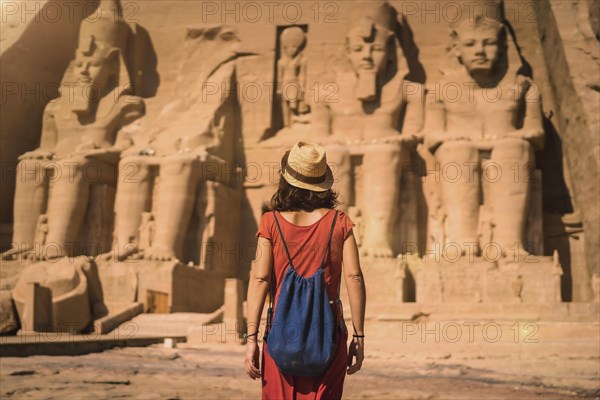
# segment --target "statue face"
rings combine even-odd
[[[96,52],[88,57],[80,52],[78,52],[75,60],[75,71],[76,77],[79,83],[88,85],[91,84],[96,85],[102,88],[106,87],[109,83],[109,79],[116,69],[115,62],[116,61],[115,52],[103,55]]]
[[[297,46],[289,45],[285,47],[285,54],[289,55],[287,56],[293,58],[294,56],[295,58],[298,53],[298,48]]]
[[[284,50],[288,57],[292,58],[294,57],[298,54],[299,50],[298,46],[292,45],[290,44],[285,47]]]
[[[96,49],[91,52],[78,49],[74,63],[74,67],[73,71],[81,90],[76,90],[74,102],[71,106],[72,110],[80,114],[86,114],[92,112],[92,103],[98,102],[102,98],[104,90],[116,82],[112,82],[115,72],[118,71],[118,51],[114,50],[106,52]]]
[[[499,33],[496,29],[465,29],[458,34],[455,43],[457,55],[460,60],[469,72],[480,71],[490,71],[494,69],[498,62],[500,57],[500,52]]]
[[[383,73],[386,66],[386,62],[389,57],[388,48],[386,41],[387,38],[382,35],[378,34],[372,42],[369,42],[364,38],[357,35],[351,35],[348,39],[348,56],[355,71],[360,74],[362,72],[375,72],[378,74]]]

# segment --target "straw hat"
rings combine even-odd
[[[332,187],[333,183],[333,174],[327,163],[325,151],[323,147],[317,144],[299,141],[283,157],[281,164],[282,177],[291,185],[300,188],[318,192],[326,191]]]

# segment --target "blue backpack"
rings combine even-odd
[[[268,352],[282,373],[297,376],[321,376],[325,373],[334,354],[336,346],[335,322],[332,307],[333,301],[329,300],[326,289],[323,269],[338,214],[336,210],[324,255],[319,268],[312,276],[305,278],[299,275],[295,270],[275,212],[273,211],[278,231],[290,266],[285,273],[283,278],[275,312],[273,316],[274,287],[271,283],[271,294],[270,305],[267,316],[268,325],[265,336]]]

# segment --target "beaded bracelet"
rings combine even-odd
[[[245,333],[243,334],[243,338],[246,339],[250,337],[257,336],[259,334],[258,330],[257,332],[250,334]]]

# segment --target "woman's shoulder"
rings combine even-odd
[[[270,210],[263,213],[261,219],[261,223],[267,225],[274,223],[274,214],[272,210]]]
[[[350,220],[350,216],[345,212],[342,210],[338,209],[334,209],[336,212],[337,210],[338,219],[343,220]]]
[[[272,226],[274,222],[273,219],[273,212],[264,212],[261,218],[256,236],[262,236],[266,238],[271,239],[272,235]]]
[[[338,219],[338,225],[341,226],[341,227],[345,234],[344,236],[346,236],[347,232],[353,227],[357,225],[353,221],[348,214],[341,210],[335,210],[337,211]]]

